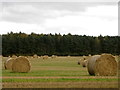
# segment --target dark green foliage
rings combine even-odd
[[[4,56],[13,55],[13,54],[18,55],[31,55],[35,54],[40,55],[46,55],[44,54],[51,55],[72,55],[76,56],[81,55],[96,54],[107,53],[116,54],[120,54],[120,37],[118,36],[104,36],[104,37],[100,35],[101,36],[96,37],[83,35],[84,36],[78,35],[72,35],[69,33],[68,35],[64,35],[56,34],[55,35],[51,34],[39,34],[31,33],[30,35],[23,33],[11,33],[13,32],[6,34],[2,35],[2,53]]]

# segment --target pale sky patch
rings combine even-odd
[[[8,3],[3,5],[2,19],[0,22],[0,26],[1,34],[5,34],[12,31],[15,32],[24,32],[30,34],[31,32],[38,33],[44,33],[46,34],[51,33],[55,34],[53,33],[69,34],[67,33],[82,35],[87,35],[96,36],[100,35],[100,34],[104,36],[105,35],[114,36],[118,35],[118,8],[117,4],[103,4],[97,5],[93,3],[81,4],[83,3],[71,3],[67,2],[69,3],[60,3],[54,4],[56,3],[51,3],[31,4],[23,5],[25,4],[10,4]]]

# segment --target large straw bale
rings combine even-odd
[[[15,72],[29,72],[31,67],[31,65],[28,59],[24,57],[19,57],[15,59],[12,65],[12,71]]]
[[[12,66],[14,59],[15,58],[11,58],[7,59],[4,63],[4,65],[5,69],[10,70],[12,70]]]
[[[88,62],[87,68],[90,75],[95,75],[95,69],[94,71],[95,67],[95,64],[96,60],[101,56],[99,55],[95,55],[91,57]]]
[[[88,66],[87,64],[88,71],[90,75],[105,76],[112,76],[117,74],[117,63],[114,57],[110,54],[104,54],[100,55],[95,55],[91,57],[88,61]]]
[[[120,55],[118,57],[118,69],[119,71],[118,71],[120,75]]]

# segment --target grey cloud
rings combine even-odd
[[[19,23],[19,22],[22,23],[39,23],[39,24],[45,21],[45,19],[50,18],[55,18],[59,16],[63,16],[67,14],[69,14],[69,15],[74,13],[75,12],[85,12],[85,11],[87,7],[91,7],[101,5],[113,5],[116,3],[94,3],[86,2],[88,3],[76,2],[48,2],[32,3],[27,3],[23,2],[25,3],[3,3],[3,14],[2,19],[3,21],[7,21]]]
[[[65,15],[67,10],[68,11],[71,11],[68,13],[72,12],[78,9],[81,11],[85,9],[83,8],[77,8],[77,7],[80,7],[80,6],[73,4],[69,3],[71,4],[62,3],[64,4],[60,3],[61,4],[57,3],[3,3],[3,15],[2,19],[6,21],[18,22],[29,23],[39,23],[43,22],[46,18],[55,18],[55,17],[60,15],[61,14],[58,12],[63,12],[63,14],[65,13]],[[76,8],[76,9],[75,10],[75,6]],[[66,10],[66,11],[63,11],[65,10]]]

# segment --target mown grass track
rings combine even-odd
[[[29,58],[31,63],[31,71],[28,73],[13,73],[13,72],[9,70],[5,70],[3,65],[3,72],[2,70],[3,80],[2,78],[3,84],[3,88],[39,88],[95,88],[117,88],[118,86],[118,81],[117,76],[101,76],[103,77],[97,76],[90,76],[87,71],[87,68],[83,68],[81,65],[77,65],[78,60],[82,57],[58,57],[53,59],[52,58],[44,59],[44,60],[41,58]],[[3,58],[3,62],[4,64],[4,60],[8,59],[7,58]],[[84,86],[83,87],[83,82],[86,85]],[[17,78],[12,78],[14,77],[19,77]],[[25,77],[23,78],[18,78],[20,77]],[[9,77],[10,78],[5,78],[5,77]],[[28,77],[32,77],[33,78],[28,78]],[[35,84],[36,82],[36,86]]]

